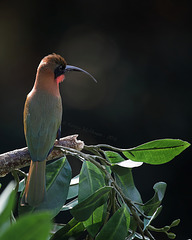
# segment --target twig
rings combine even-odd
[[[2,154],[0,154],[0,177],[2,177],[16,169],[19,169],[30,165],[31,158],[27,147],[24,148],[20,149],[19,149]],[[59,145],[65,147],[76,149],[76,150],[81,151],[84,147],[84,142],[80,140],[77,140],[78,135],[72,135],[60,139],[60,140],[55,142],[55,145]],[[47,159],[48,160],[52,160],[59,157],[63,156],[63,152],[61,150],[57,149],[53,149],[51,153],[49,155]]]

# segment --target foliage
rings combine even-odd
[[[152,232],[164,232],[169,239],[173,239],[177,236],[169,230],[180,223],[180,219],[175,220],[168,226],[157,228],[152,225],[152,221],[157,217],[162,209],[162,201],[164,197],[166,189],[166,183],[160,181],[154,185],[154,196],[145,203],[143,203],[142,198],[134,183],[132,172],[132,168],[141,166],[143,163],[152,164],[163,164],[168,162],[178,155],[190,145],[189,143],[181,140],[169,139],[162,139],[149,142],[134,148],[128,149],[122,149],[103,144],[92,146],[86,146],[82,152],[72,149],[56,146],[63,152],[64,156],[48,165],[46,172],[47,195],[44,201],[37,208],[32,208],[28,206],[22,207],[18,204],[18,209],[19,215],[16,221],[13,215],[13,211],[16,200],[16,191],[20,192],[21,197],[24,186],[24,180],[16,184],[10,183],[0,197],[0,240],[13,239],[27,240],[32,239],[49,240],[85,239],[93,239],[98,240],[107,239],[111,240],[116,239],[120,240],[143,239],[155,239]],[[67,159],[68,154],[74,156],[83,162],[81,167],[80,174],[71,179],[71,168]],[[55,217],[60,211],[70,211],[72,217],[70,221],[64,225],[51,223],[51,219]],[[13,174],[18,182],[18,175],[22,172],[15,170]]]
[[[13,215],[12,211],[14,207],[15,202],[16,192],[14,188],[16,186],[15,185],[12,181],[6,188],[0,197],[0,240],[8,240],[12,239],[17,240],[32,240],[37,239],[46,240],[48,239],[51,228],[51,217],[50,213],[46,212],[23,215],[16,221]]]

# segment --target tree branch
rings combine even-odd
[[[2,154],[0,154],[0,177],[4,176],[10,172],[16,169],[19,169],[30,165],[31,158],[27,147],[21,149],[19,149]],[[55,145],[58,145],[66,147],[75,149],[79,151],[81,151],[84,147],[84,142],[80,140],[77,140],[78,135],[72,135],[60,139],[60,140],[55,142]],[[63,152],[58,149],[59,148],[54,149],[54,147],[52,151],[48,156],[47,160],[52,160],[63,156]]]

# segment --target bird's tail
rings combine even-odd
[[[45,183],[45,177],[46,159],[45,161],[39,162],[35,162],[31,161],[29,172],[26,184],[25,190],[23,196],[21,200],[21,205],[29,205],[34,207],[39,205],[44,199],[46,190]]]

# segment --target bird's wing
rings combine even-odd
[[[35,104],[36,98],[35,101],[27,100],[26,106],[27,110],[24,113],[24,118],[25,134],[27,143],[31,157],[33,161],[44,161],[48,155],[54,144],[57,134],[59,127],[60,129],[61,121],[62,109],[59,109],[58,105],[59,103],[54,99],[49,103],[52,105],[46,104],[49,102],[49,98],[46,103],[42,101]],[[55,105],[54,103],[55,100]]]

